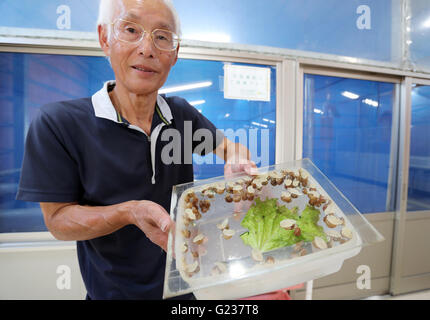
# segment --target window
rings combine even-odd
[[[430,210],[430,86],[416,85],[412,87],[412,105],[410,151],[409,170],[408,200],[407,205],[407,211]]]
[[[46,230],[39,204],[15,200],[19,179],[24,150],[25,137],[30,123],[38,108],[46,103],[90,96],[96,91],[100,89],[104,81],[114,77],[106,59],[101,57],[90,57],[59,55],[27,54],[17,53],[0,53],[0,190],[0,232],[37,232]]]
[[[394,0],[362,1],[358,0],[345,1],[333,0],[291,0],[287,1],[227,0],[210,1],[192,0],[175,0],[174,2],[181,20],[183,39],[285,48],[383,61],[401,62],[402,42],[402,1]],[[77,0],[72,1],[54,0],[39,1],[36,6],[32,0],[2,0],[0,4],[0,10],[3,14],[0,23],[0,34],[9,35],[20,35],[36,37],[60,37],[80,39],[97,39],[95,24],[97,17],[99,1]],[[415,22],[415,12],[427,12],[429,7],[427,0],[410,1],[414,9],[415,2],[422,3],[415,9],[413,17]],[[425,36],[420,43],[425,44]]]
[[[179,95],[195,106],[203,114],[219,129],[226,130],[230,129],[239,135],[235,142],[242,142],[250,148],[249,144],[257,141],[257,149],[252,156],[258,166],[267,166],[275,163],[276,93],[276,67],[223,62],[219,61],[209,61],[180,59],[173,68],[164,88],[173,88],[189,84],[208,84],[202,88],[176,92],[166,95]],[[254,101],[224,98],[224,68],[226,64],[264,68],[270,68],[270,101]],[[199,180],[223,175],[224,163],[220,164],[212,153],[204,157],[193,155],[195,179]],[[246,133],[247,140],[239,141],[240,132]],[[256,139],[252,139],[250,133],[253,129],[257,133]]]
[[[46,231],[39,204],[15,200],[24,150],[25,137],[31,120],[40,106],[50,102],[91,96],[102,87],[103,82],[115,78],[107,61],[104,57],[11,53],[0,53],[0,215],[0,233],[19,232],[33,232]],[[270,102],[224,99],[223,90],[223,78],[224,62],[180,59],[171,72],[165,88],[169,88],[183,84],[206,82],[210,85],[197,89],[171,93],[168,95],[178,95],[187,99],[220,129],[246,130],[257,129],[268,132],[268,142],[269,164],[274,164],[275,158],[276,84],[276,68],[270,67],[271,74]],[[210,165],[200,157],[194,156],[194,161],[202,164],[195,165],[195,179],[203,179],[223,174],[223,164]],[[212,163],[216,163],[215,156],[209,153],[205,158],[213,158]],[[262,149],[259,144],[257,152],[261,155]]]
[[[311,159],[317,166],[362,213],[383,212],[394,209],[387,206],[389,176],[391,171],[390,165],[393,107],[395,100],[396,85],[392,83],[362,80],[320,75],[305,74],[304,81],[303,151],[303,157]]]

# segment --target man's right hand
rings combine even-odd
[[[169,215],[163,207],[152,201],[140,200],[142,201],[129,201],[115,205],[105,206],[82,206],[75,202],[69,203],[40,203],[46,225],[48,229],[58,240],[71,241],[89,240],[110,234],[122,228],[127,225],[133,224],[143,231],[150,240],[166,251],[167,247],[168,232],[171,228],[173,223]]]
[[[165,251],[167,251],[167,247],[168,233],[173,224],[173,223],[169,215],[163,207],[156,203],[151,201],[141,200],[143,201],[132,201],[132,205],[130,211],[131,222],[141,229],[151,241],[159,246]]]

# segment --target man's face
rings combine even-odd
[[[170,10],[166,7],[162,1],[152,0],[117,0],[113,21],[120,18],[139,24],[143,27],[146,32],[144,38],[138,43],[129,43],[118,40],[112,33],[110,42],[101,40],[102,47],[106,55],[110,57],[112,67],[118,84],[126,88],[130,93],[147,95],[158,91],[164,84],[171,68],[177,62],[177,54],[178,50],[172,51],[163,51],[155,47],[152,41],[150,34],[154,29],[166,29],[176,33],[173,16]],[[107,33],[102,31],[102,35]]]

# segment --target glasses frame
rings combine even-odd
[[[117,40],[127,43],[136,44],[142,41],[147,33],[148,33],[143,27],[143,26],[135,22],[119,18],[118,18],[109,25],[111,26],[114,35]],[[157,28],[157,29],[152,30],[149,34],[151,39],[154,46],[159,50],[170,52],[176,51],[179,46],[181,40],[179,36],[174,32],[170,31],[171,30]],[[121,21],[135,24],[140,27],[143,31],[142,35],[140,39],[136,41],[129,41],[121,39],[116,34],[114,26],[118,21]],[[154,32],[159,30],[162,31],[166,31],[171,33],[177,37],[177,43],[175,48],[171,49],[163,49],[158,47],[154,40]]]

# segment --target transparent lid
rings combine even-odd
[[[346,253],[358,254],[357,248],[385,240],[382,236],[309,159],[304,159],[258,169],[258,175],[235,174],[227,178],[220,177],[179,185],[173,187],[170,216],[175,223],[169,234],[163,298],[168,298],[199,290],[246,279],[252,281],[254,277],[267,275],[269,279],[271,272],[286,270],[292,266],[305,266],[331,257],[335,259],[353,256]],[[307,275],[309,281],[318,276]],[[279,289],[284,287],[280,282]]]

